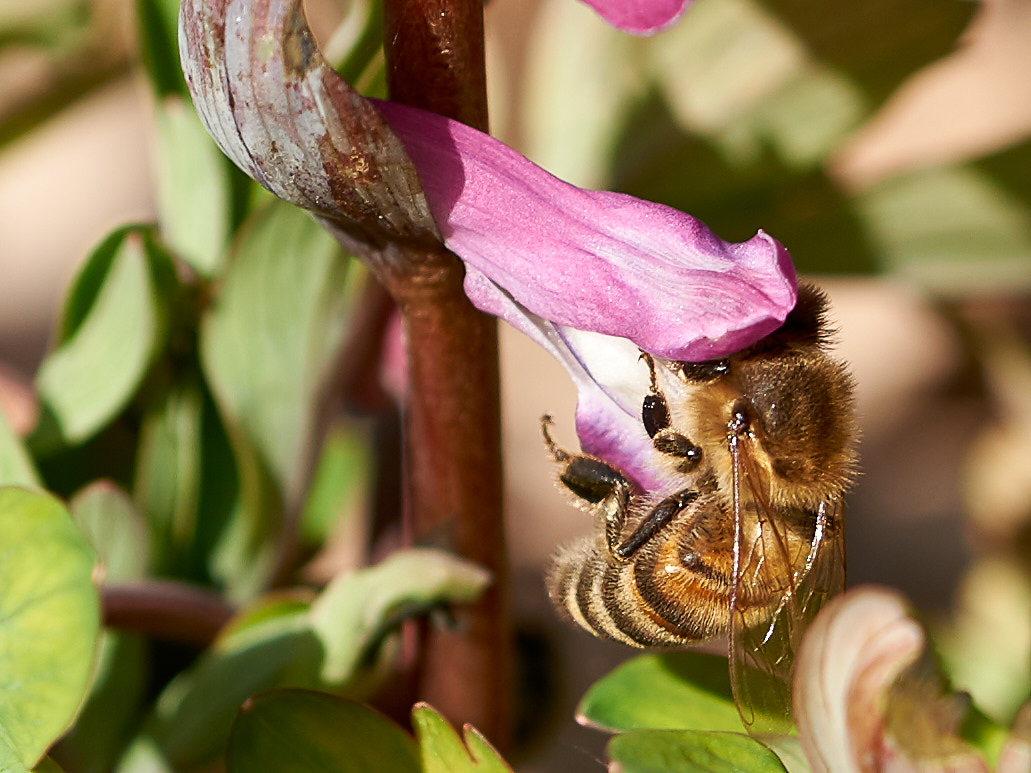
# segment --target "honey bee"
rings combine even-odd
[[[549,434],[550,416],[542,420],[545,442],[560,468],[559,480],[599,522],[595,533],[560,551],[546,581],[553,602],[589,633],[637,647],[690,645],[729,633],[732,689],[744,723],[754,732],[786,732],[790,726],[792,662],[805,626],[826,599],[844,588],[843,497],[854,475],[856,458],[853,383],[844,365],[827,356],[826,296],[812,286],[800,286],[797,304],[779,329],[735,355],[700,363],[665,361],[642,354],[650,373],[650,392],[643,400],[641,419],[669,483],[655,491],[639,492],[622,472],[598,458],[562,451]]]

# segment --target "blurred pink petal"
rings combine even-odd
[[[649,35],[667,28],[677,21],[684,12],[691,0],[583,0],[603,17],[609,24],[628,33],[638,35]]]
[[[39,410],[36,397],[32,387],[31,380],[0,363],[0,409],[13,432],[20,436],[27,435],[37,422]]]
[[[929,773],[936,771],[979,773],[988,770],[983,760],[958,740],[953,731],[961,715],[952,696],[941,696],[939,683],[929,673],[924,680],[906,672],[922,656],[926,638],[920,625],[909,616],[906,601],[895,591],[868,586],[854,589],[828,603],[807,631],[795,663],[794,710],[799,738],[814,773]]]
[[[794,713],[801,743],[815,773],[878,770],[883,747],[883,702],[890,686],[903,670],[918,658],[924,647],[923,630],[908,616],[905,601],[893,591],[866,587],[854,590],[829,602],[807,631],[795,664]]]
[[[1014,721],[1010,734],[1001,751],[997,767],[997,773],[1028,773],[1031,769],[1031,701],[1027,701],[1019,710]]]

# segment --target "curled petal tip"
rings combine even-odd
[[[853,590],[831,601],[818,616],[807,632],[796,660],[794,690],[795,720],[803,748],[815,772],[871,770],[860,761],[875,759],[879,753],[883,731],[883,700],[890,686],[902,671],[918,658],[924,647],[924,635],[919,625],[909,617],[906,603],[899,594],[885,589],[866,587]]]
[[[951,771],[977,773],[987,770],[986,762],[961,740],[958,731],[967,707],[966,696],[947,692],[944,681],[923,658],[926,640],[922,627],[910,616],[907,603],[897,592],[866,585],[852,590],[828,603],[807,631],[795,664],[794,691],[795,720],[799,733],[799,739],[814,773],[854,771],[858,773]]]

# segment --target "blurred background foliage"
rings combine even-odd
[[[275,687],[320,688],[359,699],[407,694],[390,679],[405,657],[398,621],[473,596],[488,581],[473,567],[432,551],[398,551],[398,410],[372,348],[393,330],[367,274],[303,213],[271,200],[218,153],[192,110],[178,66],[175,0],[4,0],[0,16],[0,164],[114,84],[127,84],[146,113],[146,194],[120,223],[92,223],[94,248],[64,258],[75,269],[43,354],[0,330],[0,482],[52,492],[66,501],[7,494],[10,518],[66,519],[97,554],[103,585],[159,594],[169,581],[228,627],[212,642],[109,629],[100,637],[89,691],[65,672],[45,676],[65,685],[42,734],[12,751],[26,770],[59,735],[86,695],[74,724],[53,755],[70,771],[207,770],[221,758],[237,708],[251,693]],[[494,117],[499,133],[552,172],[580,185],[615,189],[675,206],[703,219],[725,239],[745,240],[762,227],[788,246],[800,271],[825,279],[836,303],[853,286],[890,288],[873,302],[887,304],[901,286],[950,349],[949,365],[921,383],[930,390],[888,408],[860,395],[873,456],[853,507],[853,578],[898,583],[929,612],[947,671],[995,721],[1006,727],[1031,690],[1031,306],[1031,119],[981,134],[953,153],[900,152],[893,163],[863,165],[856,148],[943,58],[957,57],[981,15],[1012,19],[1031,35],[1025,0],[870,0],[840,5],[807,0],[698,0],[680,24],[652,39],[635,39],[613,31],[573,0],[492,0],[487,12]],[[566,725],[570,707],[548,690],[569,688],[550,666],[575,670],[562,646],[594,648],[580,665],[614,662],[626,653],[554,628],[540,588],[540,557],[562,538],[551,525],[532,544],[528,510],[561,513],[536,436],[536,418],[560,399],[544,394],[521,420],[508,453],[540,456],[507,467],[520,594],[523,700],[521,769],[549,771],[588,766],[599,740],[540,741],[550,700]],[[307,7],[329,56],[366,95],[384,94],[376,3],[323,0]],[[877,509],[878,465],[900,452],[937,466],[944,445],[954,463]],[[896,331],[863,312],[845,318],[843,340],[867,334],[881,366],[896,373],[920,368],[923,356],[892,357],[894,339],[914,336],[902,315]],[[73,218],[54,205],[74,182],[98,193],[118,184],[103,167],[86,180],[72,180],[70,163],[30,205],[41,213],[39,240]],[[254,704],[230,744],[229,769],[283,770],[245,738],[281,705]],[[17,250],[14,219],[0,216],[0,286],[14,287],[37,268],[32,250]],[[959,497],[945,522],[906,521],[944,473]],[[486,754],[473,736],[460,740],[425,712],[415,722],[418,743]],[[627,728],[649,722],[603,690],[592,692],[591,721],[617,707]],[[53,558],[38,539],[18,544],[31,576]],[[349,703],[320,708],[310,693],[285,693],[297,712],[349,712]],[[670,688],[669,674],[634,671],[633,692]],[[923,126],[909,148],[936,147],[947,120]],[[0,673],[28,673],[40,664],[15,647]],[[88,649],[97,625],[85,618],[67,636]],[[18,705],[0,701],[0,729],[10,735]],[[963,416],[946,444],[931,425],[951,421],[958,405]],[[977,82],[951,104],[961,124]],[[1016,93],[1031,104],[1026,70],[1013,72]],[[942,541],[964,547],[943,562],[934,551]],[[298,731],[324,739],[340,728],[314,729],[299,720]],[[873,428],[882,407],[892,416],[891,430]],[[80,571],[74,586],[87,598],[91,581]],[[0,587],[0,609],[20,598]],[[396,737],[371,719],[368,733]],[[41,608],[56,621],[68,613]]]

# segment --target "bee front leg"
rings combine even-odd
[[[677,466],[678,471],[688,473],[697,468],[702,458],[702,449],[683,434],[673,428],[671,414],[665,397],[659,389],[654,360],[651,355],[642,352],[642,358],[646,361],[650,376],[650,393],[645,396],[642,407],[642,423],[652,442],[655,449],[661,453],[675,457],[680,460]]]
[[[559,475],[560,482],[575,495],[590,512],[604,515],[606,541],[610,551],[615,554],[625,522],[631,494],[630,483],[619,470],[596,458],[582,454],[571,454],[559,447],[552,438],[549,431],[551,417],[547,415],[542,418],[542,430],[547,447],[553,459],[564,467]]]

